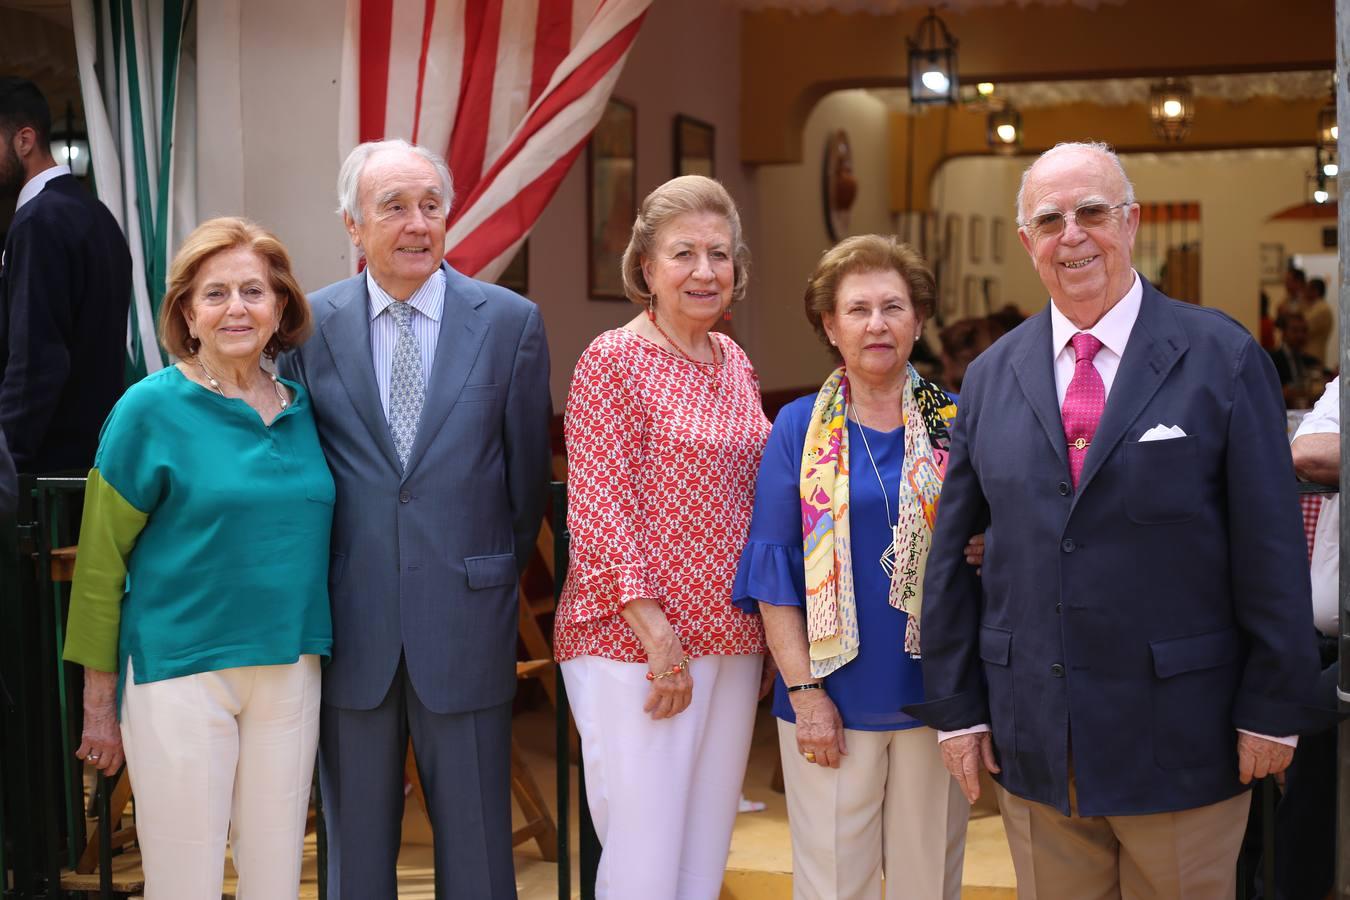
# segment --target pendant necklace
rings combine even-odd
[[[697,370],[708,378],[710,388],[715,393],[718,388],[718,371],[720,367],[716,343],[709,333],[708,337],[711,354],[713,359],[712,363],[702,363],[695,359],[680,346],[670,335],[666,333],[657,320],[654,310],[649,310],[649,318],[653,326],[658,332],[677,353],[686,360],[695,365]]]
[[[866,429],[857,412],[855,405],[850,400],[849,409],[854,419],[860,425],[859,429],[870,463],[881,489],[881,494],[886,507],[886,515],[892,536],[892,541],[888,543],[880,558],[880,564],[888,579],[893,578],[902,538],[898,521],[893,519],[887,493],[887,489],[874,458],[866,436]],[[897,493],[897,504],[900,504],[898,488]],[[903,476],[899,487],[903,488]]]
[[[211,373],[198,355],[194,355],[192,359],[201,370],[209,384],[219,395],[228,399],[219,382]],[[289,404],[280,381],[275,373],[268,373],[277,397],[281,411],[286,410]]]

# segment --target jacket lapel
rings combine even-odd
[[[438,433],[458,398],[474,365],[487,333],[489,323],[478,310],[487,299],[475,282],[443,263],[442,268],[446,278],[446,290],[439,335],[416,437],[409,456],[405,477],[413,471]]]
[[[368,296],[364,274],[359,274],[348,281],[340,295],[334,298],[335,311],[323,321],[322,332],[336,370],[351,400],[353,407],[366,426],[374,440],[396,471],[400,469],[399,463],[379,394],[370,347],[370,325]]]
[[[1103,415],[1094,434],[1080,477],[1078,496],[1082,495],[1087,486],[1158,389],[1189,346],[1189,342],[1166,298],[1145,280],[1140,309],[1118,369]]]
[[[1018,356],[1012,362],[1012,369],[1020,387],[1062,465],[1066,476],[1068,472],[1067,449],[1055,384],[1052,332],[1048,307],[1019,327],[1030,330]]]

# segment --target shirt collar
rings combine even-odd
[[[50,180],[60,176],[71,174],[69,167],[64,165],[55,165],[37,174],[20,189],[16,206],[16,211],[39,194]]]
[[[439,322],[444,308],[445,282],[444,270],[438,268],[413,294],[407,302],[415,309],[434,321]],[[368,267],[365,272],[369,301],[369,313],[372,321],[381,314],[391,303],[398,302],[379,286]]]
[[[1121,358],[1140,309],[1143,290],[1141,277],[1135,271],[1132,286],[1122,298],[1087,332],[1098,338],[1105,347]],[[1052,347],[1056,357],[1061,353],[1080,329],[1069,320],[1052,301],[1050,305],[1050,312],[1052,323]]]

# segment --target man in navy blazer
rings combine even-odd
[[[1242,327],[1216,310],[1170,300],[1132,270],[1131,253],[1140,214],[1124,169],[1104,144],[1065,144],[1045,153],[1025,172],[1018,199],[1019,235],[1051,299],[1047,308],[1004,337],[969,366],[924,584],[922,651],[926,701],[911,712],[939,732],[945,761],[971,800],[977,795],[980,766],[995,772],[1021,898],[1136,896],[1187,898],[1231,897],[1248,804],[1247,783],[1287,767],[1317,669],[1310,611],[1308,570],[1280,392],[1269,358]],[[985,530],[982,579],[962,560],[967,535]]]
[[[441,260],[452,190],[449,170],[439,155],[397,140],[359,145],[343,165],[339,179],[340,202],[349,237],[368,265],[363,273],[311,294],[317,329],[304,345],[280,361],[282,373],[303,382],[311,393],[321,442],[337,486],[329,579],[335,645],[324,676],[319,757],[328,839],[328,896],[334,900],[395,897],[407,741],[410,735],[434,833],[437,898],[515,898],[509,785],[511,701],[516,686],[517,579],[535,544],[550,470],[548,353],[536,305],[503,288],[469,279]]]
[[[87,469],[92,465],[102,424],[123,390],[129,303],[131,295],[131,261],[127,243],[112,213],[80,185],[66,166],[56,164],[50,149],[50,112],[38,88],[24,78],[0,77],[0,196],[19,196],[0,260],[0,424],[19,472],[36,473]]]

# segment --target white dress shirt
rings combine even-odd
[[[30,179],[20,190],[16,206],[16,212],[41,192],[48,182],[59,176],[71,174],[69,167],[64,165],[54,165]]]
[[[1120,363],[1141,306],[1143,289],[1141,276],[1136,272],[1130,290],[1101,319],[1086,332],[1097,338],[1103,344],[1093,359],[1094,367],[1102,378],[1107,399],[1110,394]],[[1070,340],[1080,331],[1051,301],[1050,308],[1056,389],[1058,401],[1061,409],[1076,365],[1076,356]],[[953,731],[938,731],[939,742],[958,736],[989,731],[990,727],[987,723]],[[1291,746],[1296,746],[1297,737],[1274,737],[1238,729],[1238,731]]]
[[[366,274],[369,302],[371,352],[381,401],[387,419],[389,411],[389,394],[394,353],[398,337],[398,325],[392,314],[385,311],[392,303],[407,302],[415,310],[409,321],[420,350],[424,386],[430,384],[430,376],[440,330],[440,321],[443,313],[446,284],[444,272],[439,268],[420,286],[407,301],[397,301],[381,288],[367,267]]]

